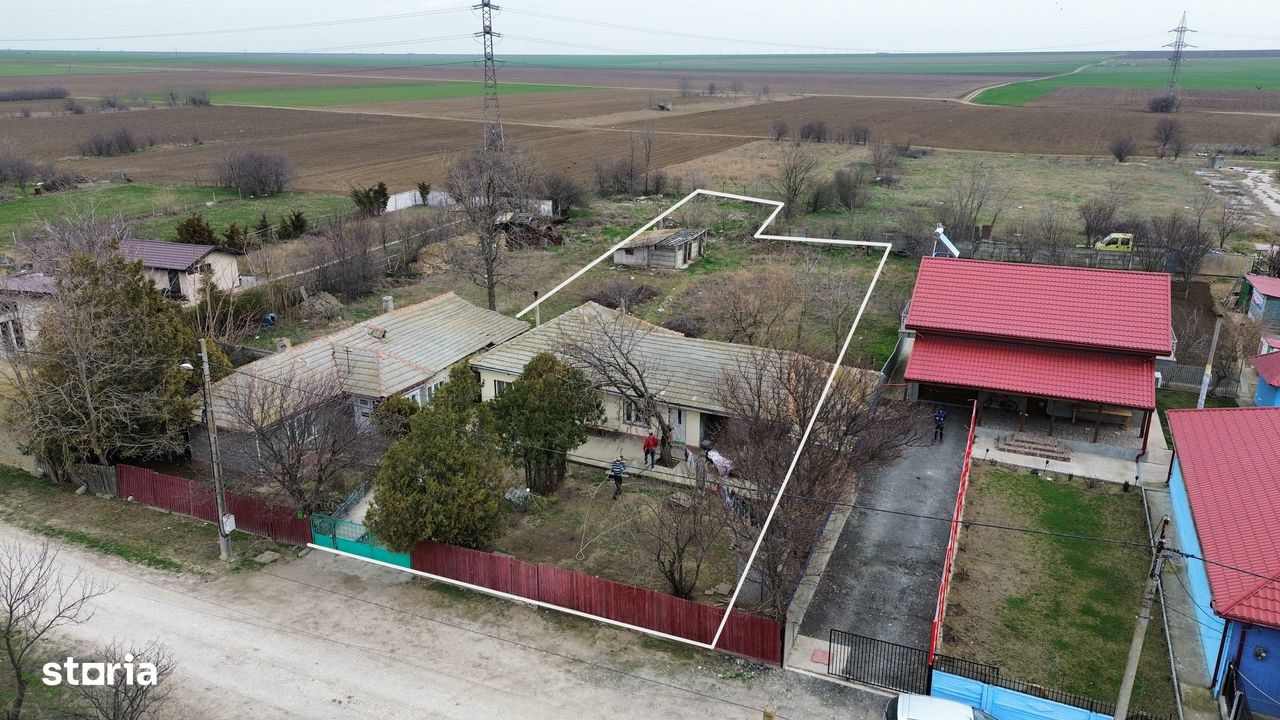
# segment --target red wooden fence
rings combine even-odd
[[[977,405],[975,400],[973,406],[954,509],[947,548],[945,553],[944,566],[938,592],[934,618],[932,624],[929,651],[929,659],[931,665],[940,642],[945,615],[947,598],[954,570],[954,561],[958,546],[958,541],[970,472],[975,435],[977,414]]]
[[[551,565],[529,563],[513,558],[424,540],[411,551],[411,567],[416,570],[608,619],[703,643],[710,643],[724,614],[724,609],[674,597],[660,592],[610,581]],[[734,610],[716,649],[777,665],[782,664],[781,626],[777,622]]]
[[[117,496],[154,507],[161,508],[210,522],[217,522],[216,503],[212,486],[185,478],[163,474],[151,470],[125,465],[117,465]],[[309,518],[299,516],[298,510],[269,504],[259,498],[226,492],[227,511],[235,516],[237,529],[287,543],[305,545],[312,540]]]

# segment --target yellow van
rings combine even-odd
[[[1101,240],[1097,241],[1093,247],[1096,250],[1102,251],[1125,252],[1131,252],[1133,249],[1133,235],[1129,233],[1112,233]]]

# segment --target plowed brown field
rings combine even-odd
[[[1144,148],[1159,117],[1141,111],[1056,108],[981,106],[952,101],[808,97],[791,102],[663,118],[654,123],[659,132],[699,132],[767,136],[772,120],[783,119],[794,129],[804,122],[821,119],[835,130],[854,124],[868,125],[874,136],[903,140],[922,145],[960,149],[1057,154],[1105,154],[1108,142],[1119,134],[1131,134]],[[1194,112],[1179,113],[1192,143],[1262,143],[1266,134],[1266,125],[1253,116]],[[636,129],[643,126],[638,123],[629,126]]]
[[[1057,89],[1032,101],[1029,105],[1036,107],[1102,108],[1145,109],[1148,101],[1157,92],[1150,89],[1069,87]],[[1181,96],[1183,110],[1225,111],[1230,112],[1265,112],[1280,113],[1280,92],[1272,92],[1241,90],[1183,90]]]
[[[475,122],[316,111],[231,107],[196,109],[160,109],[86,115],[0,120],[0,133],[38,160],[56,160],[60,165],[96,177],[108,177],[115,171],[125,171],[133,180],[157,183],[204,184],[210,181],[216,159],[229,148],[245,148],[280,151],[290,158],[298,173],[296,189],[343,193],[353,185],[384,181],[394,188],[411,187],[420,180],[440,184],[449,158],[478,144],[481,126]],[[527,148],[549,168],[565,170],[585,179],[595,157],[615,154],[626,142],[627,132],[513,125],[507,129],[507,138]],[[745,138],[686,135],[663,136],[654,144],[654,168],[681,162],[742,144]],[[154,136],[158,145],[137,154],[112,158],[81,158],[75,147],[92,133],[127,126],[137,137]]]

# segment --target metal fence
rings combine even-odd
[[[877,686],[909,693],[928,694],[931,686],[931,672],[928,650],[911,647],[832,629],[830,633],[830,647],[827,674]]]
[[[1228,712],[1226,716],[1231,720],[1254,720],[1247,696],[1240,682],[1238,667],[1233,663],[1228,663],[1226,671],[1224,675],[1221,694],[1226,703]]]

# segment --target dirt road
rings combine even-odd
[[[174,697],[191,718],[585,718],[759,718],[767,705],[786,718],[868,718],[877,716],[884,698],[789,672],[775,671],[681,648],[673,650],[640,636],[553,613],[409,581],[405,574],[319,553],[210,581],[154,571],[69,545],[60,557],[65,564],[84,567],[116,588],[96,603],[96,614],[88,624],[68,629],[60,639],[75,647],[94,647],[115,638],[145,641],[156,637],[170,646],[179,661]],[[33,536],[9,526],[0,526],[0,540],[34,542]]]

